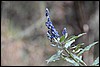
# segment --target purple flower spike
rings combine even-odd
[[[58,34],[58,30],[57,32],[53,25],[50,19],[49,12],[49,11],[46,7],[46,16],[47,20],[45,24],[49,30],[48,29],[47,36],[50,40],[55,39],[57,39],[61,36]]]
[[[64,36],[67,32],[66,28],[64,28],[62,32],[62,33]]]
[[[65,37],[65,39],[68,35],[67,30],[65,27],[62,32],[62,33]]]

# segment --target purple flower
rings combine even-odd
[[[51,38],[51,36],[49,32],[47,32],[47,36],[50,40]]]
[[[46,10],[46,15],[45,13],[46,17],[49,16],[49,11],[47,7]]]
[[[64,28],[62,32],[62,33],[64,36],[67,32],[66,28]]]
[[[53,28],[51,29],[53,34],[57,37],[61,37],[60,36],[56,30],[57,29]]]
[[[54,27],[50,19],[49,15],[49,11],[46,7],[46,14],[47,20],[45,24],[49,30],[48,29],[47,36],[50,40],[54,38],[59,38],[60,36]]]

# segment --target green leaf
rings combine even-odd
[[[66,39],[68,40],[75,36],[74,34],[73,36],[70,36]]]
[[[99,57],[93,62],[92,66],[97,66],[99,63]]]
[[[79,34],[78,37],[80,37],[86,34],[87,33],[81,33],[83,34]]]
[[[79,36],[71,36],[68,38],[66,39],[69,41],[74,40],[86,34],[87,33],[83,33],[81,34],[77,35]]]
[[[74,41],[75,43],[75,40],[71,40],[73,41],[68,41],[70,42],[67,41],[64,47],[67,49]]]
[[[64,57],[65,60],[71,63],[76,66],[79,66],[79,64],[73,60],[70,59],[66,57],[65,59]]]
[[[56,62],[54,61],[59,60],[60,56],[60,54],[61,54],[63,50],[58,50],[58,52],[52,56],[47,60],[46,60],[48,65],[49,62]]]
[[[73,46],[69,49],[76,49],[82,46],[83,44],[84,46],[84,43],[80,43],[80,44],[75,45],[77,46]]]
[[[63,42],[65,40],[65,36],[63,36],[60,38],[60,42]]]
[[[73,51],[74,53],[78,53],[84,49],[81,48],[75,51],[74,49]]]
[[[84,43],[83,43],[76,45],[75,52],[79,49],[80,49],[83,44],[84,46]]]
[[[91,44],[83,49],[83,50],[78,53],[78,56],[85,52],[86,51],[90,50],[90,48],[94,45],[98,43],[99,42],[95,42]]]
[[[79,37],[77,36],[72,36],[68,38],[67,41],[71,41],[77,39]]]

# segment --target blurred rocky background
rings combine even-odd
[[[18,65],[25,66],[67,66],[71,65],[71,64],[63,60],[52,63],[46,64],[46,62],[45,60],[49,58],[51,56],[56,52],[56,49],[50,46],[50,42],[47,37],[46,35],[47,29],[45,25],[46,18],[45,15],[45,8],[47,7],[50,11],[50,16],[53,23],[53,24],[61,36],[61,32],[64,27],[66,27],[69,35],[77,35],[81,33],[86,32],[87,34],[78,39],[75,43],[75,44],[83,42],[85,42],[85,46],[86,46],[94,42],[99,40],[99,1],[2,1],[1,4],[1,65],[4,66],[20,66]],[[97,44],[89,51],[84,53],[83,56],[83,60],[87,63],[85,64],[90,65],[99,55],[99,44]]]

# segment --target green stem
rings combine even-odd
[[[61,45],[63,50],[68,54],[69,54],[72,59],[80,65],[83,66],[83,65],[86,66],[88,66],[84,63],[86,62],[83,62],[79,63],[72,55],[66,48],[64,48],[62,43],[59,42],[57,43]]]
[[[68,53],[73,60],[82,66],[84,65],[85,66],[88,66],[84,63],[80,64],[70,53],[67,49],[63,48],[64,49],[66,53]],[[83,65],[82,65],[82,64],[83,64]]]
[[[73,60],[82,66],[82,64],[81,64],[74,58],[73,57],[69,52],[68,50],[64,48],[65,52],[68,53]]]

